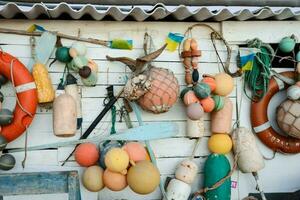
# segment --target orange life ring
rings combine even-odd
[[[289,85],[285,83],[281,80],[273,76],[270,81],[268,90],[265,96],[258,102],[253,102],[251,105],[251,123],[254,131],[262,142],[271,149],[275,151],[286,153],[300,153],[300,140],[289,136],[283,136],[279,134],[272,128],[268,119],[267,112],[268,105],[272,97],[279,91],[287,88]],[[279,74],[291,78],[295,76],[294,72],[283,72]]]
[[[4,136],[8,142],[12,141],[21,135],[31,123],[36,112],[37,104],[38,104],[37,97],[37,92],[33,77],[26,67],[16,58],[7,53],[0,51],[0,74],[4,75],[7,78],[12,81],[15,87],[17,98],[20,102],[16,104],[14,111],[14,117],[12,123],[6,126],[3,126],[0,134]]]

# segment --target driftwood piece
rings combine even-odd
[[[140,57],[135,60],[131,59],[133,58],[123,57],[111,57],[107,55],[106,58],[110,61],[117,61],[121,62],[125,64],[136,74],[140,74],[144,70],[146,63],[147,63],[153,60],[159,56],[163,51],[166,48],[167,44],[166,44],[159,49],[144,56]]]
[[[89,43],[96,44],[108,47],[108,41],[104,40],[102,40],[91,38],[83,38],[75,36],[68,35],[61,33],[53,31],[48,31],[55,34],[59,37],[61,38],[73,40],[85,42]],[[0,33],[13,34],[19,35],[34,36],[41,36],[43,32],[29,32],[22,30],[16,30],[12,29],[0,28]]]

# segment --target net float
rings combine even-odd
[[[224,100],[224,106],[221,110],[212,112],[211,115],[211,131],[214,133],[229,133],[231,132],[232,124],[232,119],[233,105],[231,101],[228,97],[225,97]]]
[[[160,182],[160,176],[158,168],[155,166],[149,161],[145,160],[146,161],[141,161],[130,167],[128,171],[127,178],[127,182],[130,188],[135,192],[139,194],[144,194],[142,195],[148,194],[154,191],[158,186]]]
[[[189,159],[182,161],[177,167],[177,168],[175,172],[175,178],[188,184],[192,184],[196,176],[198,171],[198,167],[195,162]]]
[[[76,161],[80,166],[87,167],[91,166],[96,164],[99,158],[99,150],[98,150],[96,145],[92,143],[83,143],[76,147],[76,149],[74,155]]]
[[[222,96],[226,96],[230,94],[233,90],[234,86],[234,82],[232,77],[226,73],[220,73],[214,76],[216,87],[214,91],[215,94]]]
[[[82,182],[85,188],[91,192],[98,192],[102,189],[104,188],[103,177],[103,170],[101,167],[97,166],[89,166],[84,172],[82,176]]]
[[[166,190],[166,198],[162,199],[165,200],[170,200],[174,199],[179,200],[186,200],[189,198],[191,191],[191,186],[188,184],[180,180],[176,179],[172,179],[169,183]]]
[[[129,164],[129,156],[126,151],[121,148],[111,148],[107,153],[105,157],[105,164],[107,168],[108,169],[113,172],[120,172],[118,173],[126,174],[127,172],[127,168]]]
[[[55,135],[61,137],[70,137],[75,135],[77,127],[77,120],[76,103],[74,99],[71,95],[65,93],[60,95],[56,98],[55,99],[53,105],[53,130]]]

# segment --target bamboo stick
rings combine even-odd
[[[73,40],[85,42],[95,44],[104,46],[108,47],[108,41],[104,40],[102,40],[91,38],[84,38],[68,35],[59,32],[51,31],[50,32],[55,34],[59,37],[61,38]],[[42,34],[42,32],[29,32],[22,30],[17,30],[4,28],[0,28],[0,33],[13,34],[19,35],[34,36],[41,36]]]

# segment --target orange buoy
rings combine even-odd
[[[92,143],[83,143],[78,146],[75,151],[75,159],[78,164],[84,167],[88,167],[93,165],[96,164],[99,158],[99,152],[96,145]]]
[[[11,80],[14,86],[16,91],[16,95],[19,101],[16,105],[14,111],[14,115],[12,123],[8,125],[2,127],[1,135],[3,135],[8,142],[12,141],[20,136],[26,129],[31,123],[36,112],[38,102],[36,86],[34,80],[32,76],[28,70],[18,59],[7,53],[0,51],[0,74],[5,76],[7,79]]]

